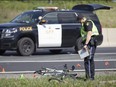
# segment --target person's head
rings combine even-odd
[[[85,17],[81,14],[79,14],[77,18],[79,21],[79,22],[84,23],[86,21],[86,17]]]

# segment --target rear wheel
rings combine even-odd
[[[75,47],[75,51],[78,53],[79,50],[83,48],[84,45],[82,37],[78,38],[80,39],[77,39]]]
[[[48,50],[52,53],[57,54],[61,52],[63,50],[59,49],[57,50]]]
[[[58,82],[63,82],[63,79],[59,78],[61,79],[57,78],[52,78],[48,79],[49,82],[53,82],[51,81]]]
[[[3,55],[4,54],[6,50],[0,50],[0,55]]]
[[[18,43],[17,47],[18,45],[17,49],[17,53],[23,56],[28,56],[34,53],[35,49],[34,43],[32,39],[27,37],[23,37],[25,38],[21,38],[18,42]]]

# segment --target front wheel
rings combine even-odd
[[[18,42],[17,47],[18,45],[17,49],[17,53],[23,56],[28,56],[34,53],[35,48],[34,43],[32,39],[27,37],[23,37],[25,38],[21,38]]]
[[[60,78],[51,78],[47,80],[50,82],[54,81],[57,82],[63,82],[63,79],[62,78],[58,79]]]
[[[78,54],[78,51],[82,49],[84,45],[84,42],[82,37],[81,37],[77,39],[75,46],[75,50]]]
[[[0,55],[3,55],[4,54],[6,50],[0,50]]]

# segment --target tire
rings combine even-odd
[[[82,49],[84,45],[84,40],[83,42],[82,37],[81,37],[77,39],[75,47],[75,50],[78,54],[78,51]]]
[[[18,42],[17,47],[18,45],[17,49],[17,53],[22,56],[28,56],[34,53],[35,49],[35,47],[34,43],[32,39],[27,37],[23,37],[25,38],[21,38]]]
[[[60,49],[56,50],[49,50],[51,53],[56,54],[60,53],[62,50]]]
[[[54,81],[57,82],[63,82],[63,80],[56,78],[51,78],[47,80],[50,82]]]
[[[3,55],[4,54],[6,50],[0,50],[0,55]]]

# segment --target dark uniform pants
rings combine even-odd
[[[94,79],[95,71],[94,57],[95,52],[96,50],[96,46],[89,46],[90,50],[90,56],[85,58],[84,61],[85,71],[87,80],[88,79]]]

